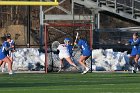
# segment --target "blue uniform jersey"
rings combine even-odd
[[[135,41],[132,37],[129,41],[129,42],[132,47],[130,48],[132,48],[131,52],[131,56],[133,56],[140,55],[140,39],[139,38],[136,40]]]
[[[9,50],[6,49],[11,47],[10,46],[9,42],[5,41],[4,41],[0,50],[0,60],[4,59],[9,53]]]
[[[73,46],[69,44],[67,46],[70,56],[72,56],[73,50],[72,51]]]
[[[88,45],[86,40],[82,39],[81,38],[78,42],[78,46],[80,46],[82,50],[82,55],[85,56],[90,56],[91,55],[91,51],[89,45]]]

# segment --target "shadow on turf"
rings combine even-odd
[[[124,74],[126,75],[118,74],[117,72],[117,76],[115,73],[116,76],[113,78],[109,73],[109,76],[104,77],[99,74],[97,78],[96,74],[91,81],[91,77],[89,80],[87,77],[83,77],[86,75],[82,76],[84,75],[80,75],[84,78],[80,78],[80,81],[79,78],[75,78],[77,79],[70,77],[70,78],[59,76],[62,77],[58,79],[60,79],[60,81],[56,80],[55,78],[54,80],[54,75],[53,78],[51,78],[51,80],[53,79],[54,81],[53,82],[49,81],[41,82],[39,81],[35,82],[31,81],[27,82],[26,80],[26,82],[22,82],[22,81],[17,82],[14,80],[15,81],[8,80],[0,82],[0,88],[11,88],[18,87],[16,88],[21,87],[40,87],[47,86],[45,87],[50,86],[67,86],[72,85],[70,86],[84,85],[88,85],[88,86],[92,85],[96,85],[111,84],[131,84],[136,83],[134,84],[139,84],[140,82],[137,77],[139,77],[139,74]],[[54,74],[55,75],[56,74],[52,73],[50,74]],[[46,77],[46,74],[42,74],[45,75]],[[57,81],[55,83],[55,80]],[[3,78],[2,76],[1,78]]]
[[[7,88],[18,87],[16,88],[21,87],[40,87],[47,86],[45,87],[50,86],[67,86],[72,85],[70,86],[84,85],[88,85],[88,86],[92,85],[96,85],[111,84],[116,84],[114,85],[119,84],[125,84],[138,83],[139,85],[140,82],[133,82],[135,81],[131,82],[133,81],[128,82],[130,81],[124,82],[121,81],[121,82],[112,81],[108,82],[110,81],[106,82],[102,81],[104,82],[98,82],[94,83],[96,82],[92,82],[88,81],[90,82],[86,82],[82,81],[84,82],[75,82],[77,83],[71,82],[64,82],[50,83],[0,83],[0,88]]]

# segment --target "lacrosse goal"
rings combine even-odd
[[[62,25],[62,23],[60,24],[49,24],[45,25],[45,38],[44,43],[45,41],[45,69],[46,67],[45,72],[47,73],[49,71],[57,71],[60,64],[59,60],[58,55],[53,53],[52,51],[51,53],[52,47],[52,43],[58,41],[59,43],[63,43],[64,38],[71,38],[72,42],[74,42],[76,35],[77,31],[79,34],[79,36],[85,37],[85,38],[88,42],[90,46],[91,49],[92,47],[92,25],[90,24],[76,24],[78,23],[74,24],[64,23]],[[79,58],[81,52],[79,51],[74,51],[73,60],[78,66],[80,66],[77,61]],[[65,71],[73,71],[73,69],[72,68],[68,66],[67,61],[66,63],[65,61],[64,66]],[[91,60],[89,59],[87,63],[88,63],[89,66],[93,65],[92,64]]]

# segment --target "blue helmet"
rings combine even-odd
[[[7,38],[12,36],[11,35],[10,33],[9,33],[8,33],[5,35]]]
[[[64,43],[69,42],[72,40],[69,38],[65,38],[64,41]]]
[[[64,41],[71,41],[71,39],[69,38],[65,38]]]

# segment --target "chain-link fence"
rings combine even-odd
[[[96,49],[94,48],[98,49],[100,48],[104,49],[108,49],[110,48],[114,50],[115,51],[128,51],[128,53],[130,53],[131,47],[132,46],[127,46],[126,44],[130,38],[131,38],[133,33],[139,30],[135,28],[119,28],[117,29],[101,29],[94,31],[93,42],[93,48]]]

